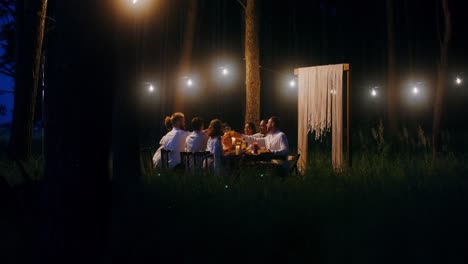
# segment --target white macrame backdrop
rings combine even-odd
[[[303,172],[306,166],[308,147],[308,134],[314,132],[317,140],[329,129],[332,128],[332,164],[335,169],[341,168],[342,162],[343,101],[343,88],[342,81],[344,64],[338,64],[332,65],[302,68],[299,69],[298,115],[298,151],[301,156],[298,163],[299,169]]]

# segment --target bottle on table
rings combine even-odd
[[[253,145],[253,152],[254,154],[258,154],[259,147],[257,142],[254,142]]]

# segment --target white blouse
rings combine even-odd
[[[221,158],[223,155],[223,149],[221,141],[222,140],[218,137],[211,137],[208,139],[207,146],[207,151],[209,151],[212,155],[213,153],[213,159],[211,162],[216,172],[221,168]]]

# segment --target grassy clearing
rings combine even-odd
[[[284,179],[267,175],[258,169],[242,170],[237,176],[189,175],[156,172],[151,169],[148,153],[142,153],[141,166],[143,181],[132,199],[114,202],[109,235],[109,246],[103,263],[114,263],[118,260],[134,263],[153,263],[161,260],[173,263],[183,262],[192,263],[202,261],[206,263],[283,261],[289,263],[317,262],[322,263],[465,263],[468,258],[468,211],[468,158],[465,154],[444,153],[437,163],[433,163],[427,146],[420,144],[398,146],[399,151],[392,151],[376,130],[374,139],[360,142],[360,149],[354,152],[352,168],[336,174],[331,168],[330,154],[319,144],[312,148],[308,171],[304,177],[289,177]],[[7,161],[0,161],[0,170],[13,181],[18,175],[14,164]],[[15,240],[15,229],[3,224],[3,229],[9,232],[1,245],[20,245],[21,241]],[[41,173],[41,159],[35,159],[26,165],[28,171],[39,180]]]
[[[462,263],[467,257],[465,251],[468,233],[466,205],[468,201],[467,158],[445,154],[437,164],[433,164],[428,154],[402,155],[390,158],[384,155],[355,155],[353,168],[338,174],[333,171],[327,153],[316,152],[311,158],[309,171],[304,177],[276,178],[255,170],[242,171],[239,177],[228,176],[160,174],[147,170],[135,213],[138,224],[134,224],[135,240],[122,242],[119,252],[141,261],[145,258],[187,261],[197,258],[210,262],[237,259],[241,260],[272,261],[282,260],[290,262],[317,261],[328,263],[356,262],[365,263],[413,262],[420,263]]]

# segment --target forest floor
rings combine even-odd
[[[468,263],[468,160],[466,156],[446,153],[434,164],[429,153],[400,153],[398,155],[355,153],[352,167],[339,173],[332,171],[328,154],[316,152],[311,154],[307,175],[282,178],[267,175],[258,170],[242,170],[238,176],[187,175],[155,172],[142,165],[143,178],[133,199],[112,203],[107,245],[101,263],[223,263],[227,262],[348,263]],[[41,158],[36,158],[26,165],[36,184],[21,194],[1,194],[0,235],[0,257],[8,263],[25,258],[24,248],[30,242],[27,237],[36,232],[30,228],[38,213],[39,186],[41,181]],[[10,185],[16,185],[21,181],[14,163],[1,156],[0,171]]]

